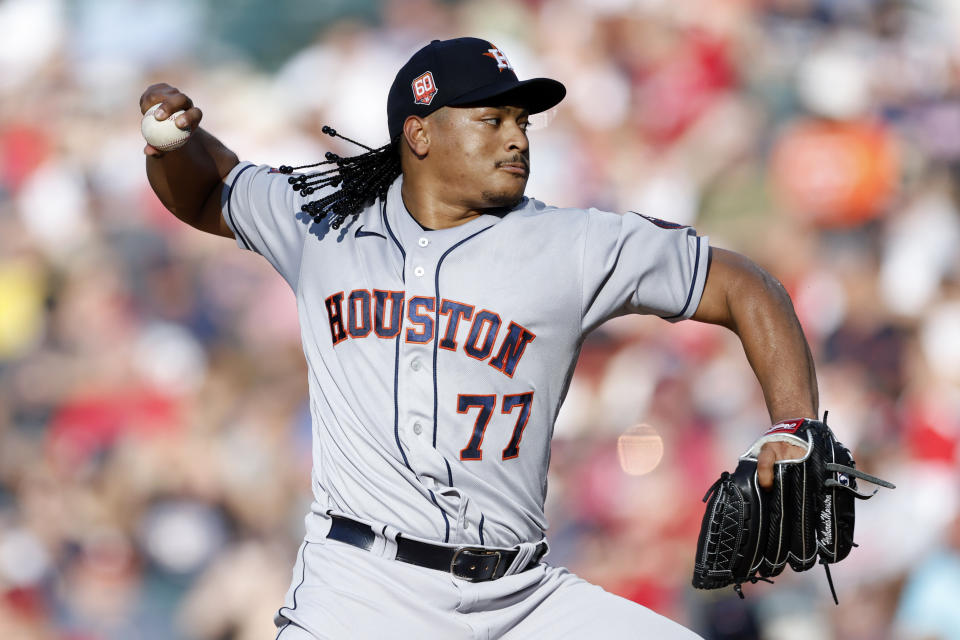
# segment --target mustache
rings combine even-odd
[[[509,159],[501,160],[497,161],[495,165],[498,168],[506,164],[522,164],[526,171],[530,172],[530,162],[528,157],[518,153]]]

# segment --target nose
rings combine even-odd
[[[505,143],[507,152],[519,152],[525,154],[529,148],[529,142],[526,133],[519,123],[511,120],[508,124],[508,135]]]

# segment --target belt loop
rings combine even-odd
[[[503,575],[512,575],[523,571],[530,567],[530,565],[537,563],[548,553],[549,549],[546,539],[543,539],[536,543],[521,543],[515,547],[518,551],[517,555],[514,560]]]
[[[513,561],[503,575],[512,575],[521,571],[525,568],[535,553],[537,544],[535,543],[522,543],[513,548],[519,550]]]
[[[329,509],[325,511],[326,519],[325,517],[326,530],[324,534],[324,538],[325,537],[329,536],[330,531],[333,525],[332,510],[333,509]]]
[[[381,529],[377,538],[383,541],[382,557],[392,560],[396,559],[398,546],[397,543],[397,537],[399,534],[399,530],[391,525],[384,525]]]
[[[396,555],[396,546],[395,539],[390,539],[387,534],[391,532],[389,525],[384,525],[376,524],[370,526],[371,530],[375,536],[369,551],[375,555],[389,559],[395,559]]]

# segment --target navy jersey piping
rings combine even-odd
[[[696,285],[699,266],[702,238],[698,237],[697,240],[697,247],[695,257],[695,266],[688,294],[684,306],[678,314],[662,318],[668,320],[678,318],[684,316],[691,301],[694,289]]]
[[[479,525],[479,536],[480,544],[484,546],[483,526],[485,518],[483,514],[481,512],[481,517]]]
[[[450,530],[450,526],[448,517],[445,512],[440,506],[437,500],[433,491],[428,489],[431,499],[440,511],[443,516],[445,524],[445,534],[444,541],[445,543],[449,542]]]
[[[395,417],[395,437],[397,445],[406,467],[416,475],[409,463],[399,438],[399,405],[398,400],[399,376],[399,356],[400,340],[403,334],[402,328],[396,337],[394,391]],[[401,278],[405,284],[405,252],[392,230],[386,217],[386,197],[381,201],[381,217],[389,235],[401,253],[402,259]],[[431,500],[440,511],[445,523],[445,535],[444,542],[449,542],[450,526],[448,516],[439,504],[433,491],[428,489]]]
[[[395,438],[398,449],[400,452],[405,466],[412,472],[413,470],[409,463],[402,446],[399,436],[399,406],[398,399],[399,377],[399,359],[400,339],[403,334],[402,327],[402,313],[401,316],[401,328],[395,340],[395,364],[394,387],[394,399],[395,411],[394,416]],[[397,241],[392,232],[389,233],[394,242],[400,250],[402,257],[401,275],[405,272],[405,254],[402,248]],[[384,199],[381,203],[381,213],[382,219],[388,230],[390,230],[386,220],[385,211],[386,204]]]
[[[402,278],[405,278],[405,251],[393,232],[386,215],[386,195],[381,204],[381,216],[385,227],[387,231],[394,243],[400,251],[404,261],[404,270],[401,270]]]
[[[494,226],[490,225],[457,242],[449,248],[442,254],[437,263],[435,278],[435,297],[437,301],[435,311],[435,328],[439,332],[440,321],[439,317],[440,313],[440,302],[439,280],[440,272],[443,261],[453,250]],[[438,424],[437,420],[438,398],[437,366],[439,334],[433,345],[433,377],[434,405],[433,409],[434,419],[433,438],[432,440],[433,446],[436,450]],[[452,476],[450,485],[452,487]]]
[[[278,611],[278,615],[288,620],[288,621],[278,632],[276,638],[278,640],[283,631],[293,622],[283,614],[284,610],[295,611],[297,607],[297,591],[303,584],[305,580],[305,552],[307,547],[310,543],[305,540],[300,553],[301,556],[302,572],[300,583],[294,589],[292,598],[294,605],[292,609],[285,607],[281,607]]]
[[[249,169],[256,166],[252,164],[249,164],[238,172],[229,188],[230,190],[227,200],[227,216],[231,226],[235,231],[245,249],[253,251],[252,245],[247,239],[240,228],[233,219],[232,212],[232,196],[234,191],[234,187],[242,174]]]
[[[395,429],[395,438],[398,449],[400,452],[405,466],[411,471],[413,471],[404,452],[399,436],[399,407],[398,398],[399,376],[399,356],[400,338],[402,334],[402,329],[398,334],[395,340],[395,372],[394,381]]]
[[[434,402],[433,412],[434,416],[434,423],[432,443],[436,450],[437,429],[438,427],[437,414],[438,405],[437,392],[438,383],[437,378],[438,339],[435,339],[433,349],[433,380]],[[453,245],[442,254],[437,263],[435,279],[435,288],[436,300],[440,301],[439,282],[440,269],[444,259],[456,248],[493,226],[493,224],[474,233]],[[448,472],[448,486],[453,486],[452,471],[448,460],[443,456]],[[449,521],[445,512],[441,509],[445,520],[446,532],[444,542],[449,542]],[[439,327],[439,313],[440,305],[438,301],[435,306],[435,327]],[[431,498],[437,503],[431,490]],[[393,235],[388,224],[387,229]]]

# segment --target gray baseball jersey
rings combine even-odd
[[[307,541],[323,539],[329,511],[429,541],[504,547],[541,540],[547,527],[544,510],[552,431],[585,335],[609,318],[628,313],[653,314],[672,321],[689,317],[697,308],[707,274],[708,242],[690,229],[640,215],[554,207],[526,196],[511,210],[482,215],[462,225],[442,230],[424,230],[406,210],[400,194],[402,176],[391,187],[385,202],[377,201],[338,231],[299,212],[302,201],[282,175],[265,166],[241,163],[226,177],[222,213],[241,247],[263,254],[295,291],[307,365],[313,430],[313,507],[307,517]]]

